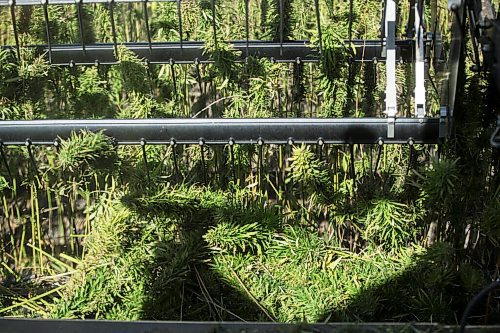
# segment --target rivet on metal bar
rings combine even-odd
[[[280,20],[279,25],[279,32],[280,52],[280,56],[283,56],[283,52],[284,32],[284,5],[283,0],[279,0],[279,16]]]
[[[213,35],[215,46],[216,51],[218,51],[218,45],[217,30],[216,19],[216,15],[215,0],[211,0],[212,21]]]
[[[321,22],[320,11],[319,0],[315,0],[315,7],[316,21],[317,27],[318,37],[319,43],[318,41],[320,55],[322,52],[322,35]]]
[[[173,59],[170,59],[169,64],[170,64],[171,72],[172,81],[174,93],[174,98],[177,99],[177,82],[175,70],[174,65],[175,63]]]
[[[83,53],[86,54],[86,49],[84,37],[84,31],[82,13],[82,4],[83,0],[78,0],[77,7],[77,15],[81,42]]]
[[[3,162],[5,166],[10,179],[12,181],[13,179],[8,162],[7,158],[5,153],[4,146],[3,142],[0,142],[0,154]]]
[[[34,154],[32,148],[32,143],[30,139],[29,138],[25,140],[25,145],[27,149],[29,156],[33,172],[34,172],[35,176],[38,176],[38,168]]]
[[[235,161],[234,150],[235,140],[232,138],[230,138],[228,142],[228,143],[230,150],[230,160],[232,172],[233,182],[235,185],[237,182],[236,174]]]
[[[15,11],[15,0],[9,0],[10,9],[12,25],[15,39],[16,49],[18,60],[20,60],[20,50],[19,37],[17,27]]]
[[[414,156],[414,145],[415,143],[413,138],[409,138],[408,141],[409,149],[409,161],[406,174],[408,174],[411,168],[413,162]]]
[[[377,173],[379,164],[380,162],[382,151],[384,143],[383,139],[381,138],[379,138],[378,143],[378,149],[376,161],[375,166],[373,173],[374,175]]]
[[[46,32],[47,38],[48,53],[49,59],[49,63],[52,63],[52,47],[51,42],[50,27],[50,23],[48,13],[48,0],[41,0],[43,1],[43,5],[44,19]]]
[[[148,43],[150,54],[152,51],[152,41],[150,28],[149,23],[148,7],[147,2],[149,0],[142,0],[144,15],[145,22],[145,26],[147,34]]]
[[[180,46],[181,50],[183,47],[183,34],[182,17],[181,4],[181,0],[177,0],[177,7],[178,25],[178,29]]]
[[[294,144],[294,139],[290,137],[289,139],[288,137],[287,143],[289,146],[293,146]]]
[[[207,173],[205,159],[205,152],[204,154],[205,140],[202,138],[200,138],[199,141],[200,150],[202,167],[203,180],[205,185],[207,184]]]
[[[53,145],[55,148],[57,152],[59,152],[61,143],[59,138],[56,138],[53,143]]]
[[[178,165],[176,147],[176,140],[172,138],[170,141],[170,145],[172,148],[173,159],[174,167],[174,175],[176,178],[179,177],[180,173]]]
[[[250,37],[249,24],[249,0],[244,0],[245,2],[245,23],[246,41],[246,56],[248,59],[249,55],[249,41]]]
[[[317,145],[318,157],[319,161],[322,161],[323,159],[323,150],[325,143],[323,138],[319,138],[318,141]]]
[[[148,182],[151,182],[150,176],[148,163],[147,159],[146,146],[147,143],[145,139],[143,137],[140,142],[142,150],[142,152],[143,160],[147,175]]]
[[[264,142],[262,138],[259,138],[257,142],[258,144],[258,182],[259,188],[263,189],[262,188],[262,184],[263,166],[263,148]]]
[[[109,13],[111,25],[112,32],[112,36],[115,53],[115,57],[118,59],[119,58],[118,51],[117,37],[116,30],[115,22],[114,17],[114,7],[115,1],[113,0],[109,0]]]

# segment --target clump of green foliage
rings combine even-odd
[[[118,319],[310,321],[432,321],[455,323],[469,298],[495,276],[500,233],[499,221],[498,158],[487,145],[486,116],[469,110],[486,109],[483,78],[467,71],[455,114],[456,138],[442,146],[440,159],[434,145],[409,146],[333,145],[252,145],[218,146],[180,145],[115,147],[107,134],[84,131],[60,142],[59,148],[31,146],[30,155],[25,148],[3,147],[12,176],[0,160],[0,193],[2,200],[0,219],[0,314],[39,317]],[[321,44],[320,64],[301,63],[287,64],[249,57],[232,48],[228,40],[246,40],[244,1],[215,0],[215,27],[218,38],[214,40],[211,1],[180,1],[183,32],[179,37],[176,3],[149,3],[152,41],[206,40],[204,53],[214,63],[154,65],[145,63],[123,45],[118,45],[118,66],[51,67],[46,56],[21,47],[19,60],[14,50],[0,50],[0,119],[210,117],[313,117],[378,116],[383,108],[384,64],[350,62],[353,50],[344,40],[350,38],[379,39],[380,1],[319,1],[322,39],[319,44],[314,1],[249,1],[249,39],[281,40],[296,39],[310,39],[315,48]],[[115,16],[118,42],[146,39],[140,4],[116,5]],[[84,41],[112,42],[108,4],[84,6]],[[26,6],[17,7],[21,45],[41,43],[46,40],[43,13]],[[67,7],[49,6],[50,16],[64,18],[50,25],[53,41],[79,43],[78,26],[64,21],[75,15]],[[400,105],[411,105],[411,64],[400,64],[398,71]],[[0,13],[0,29],[8,25],[8,12]],[[410,5],[400,3],[401,17],[407,17]],[[398,21],[398,34],[403,34],[406,20]],[[283,25],[278,15],[283,4]],[[446,1],[439,0],[440,7],[446,8]],[[444,11],[438,17],[446,24]]]
[[[58,162],[56,167],[66,171],[74,172],[78,170],[90,168],[91,169],[109,168],[113,167],[117,160],[117,155],[115,147],[113,146],[111,138],[101,133],[95,133],[87,131],[83,131],[79,133],[73,133],[68,140],[60,140],[60,149],[58,153]]]

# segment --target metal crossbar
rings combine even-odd
[[[25,121],[3,121],[0,125],[0,142],[4,145],[23,145],[28,144],[47,145],[54,144],[59,138],[66,139],[74,132],[85,130],[96,132],[102,131],[114,139],[117,144],[136,145],[146,142],[150,144],[196,144],[201,142],[209,144],[227,144],[231,141],[236,144],[256,144],[260,142],[268,144],[304,143],[349,144],[402,144],[411,143],[426,144],[440,142],[439,128],[441,120],[430,118],[426,119],[398,118],[395,123],[395,134],[390,139],[387,135],[387,121],[382,118],[345,118],[333,119],[303,118],[275,118],[273,119],[152,119],[130,120],[47,120]]]
[[[319,50],[307,40],[301,41],[289,41],[281,43],[269,41],[230,41],[229,43],[240,55],[236,62],[244,62],[248,56],[260,58],[266,58],[276,62],[289,63],[301,62],[306,63],[317,63],[320,59]],[[136,43],[125,43],[121,44],[131,51],[139,58],[150,64],[173,64],[213,63],[212,57],[204,52],[205,42],[185,41],[183,43],[175,42],[151,43],[140,42]],[[86,65],[94,65],[98,64],[109,65],[116,64],[120,61],[116,57],[114,44],[108,43],[101,44],[79,45],[51,45],[50,49],[51,55],[51,64],[61,66]],[[383,47],[383,42],[379,40],[351,40],[355,51],[352,56],[352,61],[357,62],[385,61],[382,51]],[[413,62],[413,40],[397,40],[396,45],[396,57],[403,62]],[[35,45],[30,47],[36,49],[41,54],[49,52],[49,47],[45,45]],[[345,40],[346,46],[350,42]]]
[[[204,42],[183,40],[182,17],[180,11],[180,0],[82,0],[78,1],[68,0],[0,0],[0,6],[11,6],[11,19],[16,43],[15,47],[19,56],[20,43],[17,29],[15,7],[43,5],[47,39],[47,45],[25,46],[37,49],[41,53],[47,53],[52,65],[71,65],[116,64],[118,61],[116,57],[118,44],[113,9],[115,3],[142,3],[147,34],[147,43],[136,42],[132,43],[120,43],[128,48],[139,57],[152,64],[177,63],[211,62],[203,52]],[[290,41],[284,39],[283,30],[283,9],[280,5],[280,25],[279,40],[275,42],[267,42],[250,40],[248,4],[245,0],[246,32],[246,40],[230,42],[236,50],[241,51],[243,55],[239,61],[243,61],[248,56],[268,58],[278,62],[318,62],[321,51],[321,41],[318,48],[314,48],[309,41]],[[180,40],[176,43],[171,42],[153,43],[150,30],[147,6],[148,2],[168,2],[177,3],[178,29]],[[50,19],[46,6],[58,4],[76,5],[78,24],[81,40],[79,45],[55,45],[51,39],[50,30]],[[83,40],[84,30],[81,12],[83,4],[108,4],[113,44],[95,43],[86,45]],[[349,47],[353,47],[351,61],[361,62],[378,61],[385,61],[384,42],[380,40],[353,40],[350,35],[345,44]],[[395,40],[397,56],[400,62],[410,62],[414,60],[413,40],[403,40]],[[319,18],[319,3],[315,2],[318,36],[321,39],[321,28]],[[217,30],[213,20],[213,38],[217,41]],[[216,11],[215,5],[212,0],[212,11],[213,17]]]
[[[254,323],[233,323],[229,322],[213,323],[187,322],[140,321],[130,322],[121,321],[69,320],[47,320],[25,319],[14,319],[0,318],[0,333],[13,332],[37,333],[54,332],[67,332],[78,333],[82,332],[103,333],[138,333],[155,332],[159,333],[168,332],[204,333],[223,332],[231,333],[248,332],[270,333],[275,332],[296,332],[300,331],[324,333],[329,332],[349,332],[366,333],[376,331],[392,331],[396,332],[405,331],[410,327],[418,331],[460,333],[460,327],[426,323],[421,323],[410,325],[406,323],[344,323],[312,324]],[[467,332],[474,333],[491,333],[498,332],[499,326],[467,326]]]
[[[425,88],[426,62],[431,47],[438,48],[439,39],[434,39],[432,45],[427,38],[421,16],[423,12],[423,1],[418,1],[408,23],[415,28],[414,34],[407,32],[408,39],[397,39],[395,34],[396,8],[394,0],[386,0],[381,30],[383,38],[376,40],[352,39],[352,14],[349,15],[349,38],[343,42],[349,50],[348,62],[386,61],[386,118],[299,119],[182,119],[140,120],[77,120],[0,122],[0,142],[4,145],[51,144],[58,138],[68,138],[71,132],[87,129],[94,131],[103,131],[114,138],[118,144],[138,144],[145,141],[151,144],[167,144],[173,140],[179,143],[192,144],[203,140],[211,144],[224,144],[232,140],[238,143],[255,143],[260,139],[267,143],[283,144],[291,141],[309,143],[321,142],[334,144],[415,143],[442,143],[448,134],[449,110],[453,110],[455,87],[461,44],[452,44],[450,87],[445,91],[439,119],[425,118]],[[20,57],[20,46],[18,37],[15,6],[43,5],[47,39],[45,45],[22,46],[34,48],[41,54],[47,53],[51,64],[61,66],[94,65],[111,65],[119,63],[117,56],[119,45],[123,45],[147,64],[189,64],[212,63],[213,59],[204,52],[205,41],[188,41],[183,39],[182,18],[180,11],[181,0],[158,1],[177,3],[177,13],[179,40],[174,42],[152,42],[147,7],[149,0],[43,0],[0,0],[0,6],[10,6],[11,18],[16,43],[15,48]],[[314,1],[317,33],[320,42],[316,45],[307,40],[286,40],[284,36],[284,9],[280,1],[278,34],[273,41],[262,41],[250,40],[248,0],[245,0],[245,39],[228,42],[240,53],[237,62],[244,62],[249,56],[264,58],[280,63],[295,63],[320,62],[322,53],[319,1]],[[118,44],[113,9],[115,3],[143,3],[143,18],[147,32],[147,41],[138,41]],[[50,37],[50,18],[46,7],[57,4],[76,5],[81,44],[56,45]],[[84,44],[81,5],[94,3],[107,4],[111,26],[112,43]],[[415,113],[420,119],[398,118],[396,67],[398,62],[415,63]],[[213,38],[217,43],[216,6],[214,0],[210,2]],[[456,40],[463,40],[460,34]]]

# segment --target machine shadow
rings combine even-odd
[[[182,222],[173,226],[175,236],[170,240],[157,243],[154,249],[154,258],[148,270],[150,282],[146,289],[147,294],[143,303],[141,320],[196,321],[242,321],[265,321],[266,317],[255,303],[245,295],[240,293],[223,281],[211,267],[210,262],[212,253],[203,237],[210,228],[217,225],[215,216],[220,212],[220,208],[208,209],[199,209],[177,213],[183,215]],[[231,207],[233,214],[243,214],[247,210]],[[139,214],[147,215],[148,211],[138,211]],[[174,207],[169,207],[174,211],[181,211]]]
[[[177,236],[167,242],[159,243],[154,250],[155,258],[149,270],[151,274],[151,282],[147,290],[148,294],[142,308],[143,319],[152,320],[197,321],[253,321],[268,322],[273,319],[279,322],[279,318],[270,318],[269,314],[248,291],[244,292],[227,282],[212,265],[213,253],[204,238],[208,230],[222,222],[238,220],[227,217],[249,216],[242,224],[263,220],[261,208],[253,206],[233,206],[223,208],[207,209],[190,212],[188,218],[177,226]],[[479,277],[471,265],[459,262],[456,249],[448,243],[436,243],[422,251],[417,252],[403,260],[408,260],[408,268],[379,281],[364,281],[362,286],[356,294],[351,294],[334,308],[325,307],[322,315],[318,316],[318,322],[430,322],[444,324],[457,324],[468,302],[483,285],[484,277]],[[475,309],[470,322],[476,324],[493,323],[500,315],[491,313],[486,317],[486,305],[482,304]],[[263,226],[272,233],[281,233],[280,226],[272,223]]]

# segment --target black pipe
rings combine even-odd
[[[141,59],[146,60],[152,64],[168,64],[172,61],[177,64],[208,63],[213,63],[213,59],[204,52],[204,41],[185,41],[181,43],[177,42],[134,42],[121,44]],[[309,40],[285,41],[281,44],[276,42],[252,40],[248,42],[244,41],[228,41],[239,54],[238,62],[245,62],[247,55],[260,58],[273,58],[275,62],[296,62],[299,57],[303,63],[319,62],[319,50],[311,45]],[[85,44],[85,51],[81,44],[50,45],[51,65],[67,66],[71,64],[78,65],[95,65],[96,63],[108,65],[117,64],[118,60],[116,56],[117,51],[116,30],[112,35],[113,43]],[[354,49],[352,57],[355,62],[371,62],[375,58],[379,61],[386,60],[382,55],[383,44],[381,40],[363,40],[359,39],[351,41]],[[397,58],[407,62],[412,62],[414,57],[413,52],[413,41],[404,39],[396,41]],[[49,45],[25,45],[26,48],[33,49],[39,54],[43,54],[49,51]],[[17,46],[0,46],[0,49],[13,49]],[[113,12],[113,1],[109,5],[111,17]],[[345,40],[346,46],[349,41]]]
[[[415,144],[428,144],[440,142],[439,133],[439,119],[435,118],[418,119],[410,118],[397,118],[395,125],[395,138],[387,138],[387,118],[292,118],[248,119],[169,119],[115,120],[52,120],[0,121],[0,141],[5,145],[24,145],[28,138],[35,145],[53,145],[56,138],[67,139],[74,132],[85,130],[96,132],[102,131],[122,145],[140,145],[142,138],[151,145],[160,144],[169,144],[173,140],[179,144],[197,144],[201,137],[208,144],[227,144],[230,137],[237,144],[256,144],[260,137],[268,144],[285,144],[291,138],[294,142],[315,144],[321,138],[325,144],[375,144],[381,140],[388,144],[405,144],[411,138]]]

